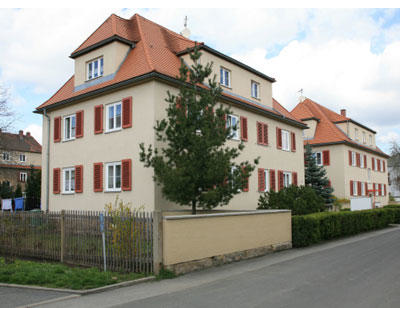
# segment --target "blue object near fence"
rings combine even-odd
[[[24,198],[16,198],[14,199],[15,205],[15,210],[24,210]]]

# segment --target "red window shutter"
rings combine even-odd
[[[53,171],[53,193],[55,194],[59,194],[60,192],[60,168],[54,168]]]
[[[61,140],[61,117],[55,117],[54,120],[54,142],[60,142]]]
[[[351,179],[350,184],[350,195],[353,196],[354,195],[353,188],[353,182]]]
[[[284,188],[284,179],[283,172],[284,171],[280,170],[278,172],[278,190],[280,190]]]
[[[367,168],[367,157],[368,156],[364,155],[364,168]]]
[[[349,164],[351,167],[352,163],[352,153],[349,149],[348,154],[349,152]]]
[[[384,196],[387,196],[387,193],[386,184],[384,184]]]
[[[381,163],[380,159],[377,159],[377,167],[378,171],[381,171]]]
[[[293,183],[296,187],[298,185],[297,172],[293,172],[292,174],[293,178]]]
[[[247,118],[242,116],[240,118],[241,139],[244,141],[248,141],[248,137],[247,122]]]
[[[262,123],[259,122],[258,121],[256,125],[257,129],[257,143],[259,144],[263,144],[263,132]]]
[[[102,192],[103,190],[103,165],[100,161],[100,163],[94,163],[93,174],[93,182],[94,192]]]
[[[372,156],[371,160],[372,162],[372,170],[375,170],[375,160]]]
[[[380,184],[378,184],[378,195],[381,196],[382,194],[382,185]]]
[[[268,125],[266,124],[262,124],[263,132],[263,143],[264,145],[268,145]]]
[[[331,180],[329,178],[328,183],[328,187],[329,187],[333,186],[331,184]]]
[[[329,166],[330,164],[330,151],[328,150],[326,150],[322,152],[323,156],[323,165]]]
[[[358,180],[357,187],[358,195],[361,195],[361,189],[362,183],[359,181]]]
[[[357,161],[357,167],[361,167],[361,154],[357,153],[356,155],[357,159],[356,157]]]
[[[84,112],[83,110],[81,111],[76,112],[76,138],[79,138],[83,137],[84,133]]]
[[[382,160],[382,171],[385,172],[386,170],[385,162],[386,161]]]
[[[125,159],[127,160],[122,160],[121,164],[122,172],[122,190],[125,191],[130,191],[131,189],[131,175],[132,171],[131,164],[131,159]]]
[[[94,133],[97,134],[103,133],[103,105],[99,105],[94,107]]]
[[[128,128],[132,127],[132,97],[127,97],[122,100],[122,127],[124,128]]]
[[[248,192],[249,190],[249,178],[247,177],[246,176],[243,187],[243,192]],[[244,171],[244,166],[242,169],[243,173]]]
[[[276,170],[270,169],[269,173],[270,185],[270,190],[276,191],[276,182],[275,175],[275,171]]]
[[[77,166],[75,166],[75,193],[82,193],[83,191],[83,166],[81,165]]]
[[[265,190],[265,170],[262,168],[258,168],[258,191],[260,192],[264,192]]]
[[[295,135],[296,136],[294,132],[291,132],[291,145],[292,149],[291,147],[292,152],[295,152],[296,150],[296,139]]]
[[[276,133],[277,143],[277,147],[278,149],[282,149],[282,130],[280,128],[276,127]]]

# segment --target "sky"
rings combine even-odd
[[[54,94],[73,74],[74,64],[69,56],[112,12],[126,19],[137,13],[176,32],[183,30],[184,17],[188,16],[188,27],[191,32],[191,39],[203,42],[219,51],[243,62],[277,80],[273,85],[273,96],[290,111],[298,102],[299,92],[302,88],[305,96],[337,112],[344,107],[349,117],[377,131],[377,145],[389,154],[391,141],[400,142],[400,46],[400,9],[253,9],[249,8],[227,9],[178,9],[174,8],[150,9],[108,9],[104,8],[60,9],[41,9],[0,9],[0,85],[8,89],[10,105],[17,115],[13,131],[23,130],[31,132],[36,139],[41,142],[42,115],[34,114],[33,110]]]

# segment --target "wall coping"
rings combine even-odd
[[[168,220],[192,219],[204,218],[217,217],[236,216],[251,215],[270,214],[283,213],[291,213],[291,210],[255,210],[253,211],[241,211],[220,213],[208,214],[200,214],[192,215],[194,214],[186,215],[177,215],[163,216],[163,219]]]

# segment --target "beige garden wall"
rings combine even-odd
[[[238,212],[203,215],[189,215],[163,216],[163,262],[164,266],[169,266],[197,260],[260,248],[264,249],[270,247],[274,249],[282,246],[290,248],[292,239],[291,228],[291,212],[282,210],[274,211],[275,210],[261,211]]]

